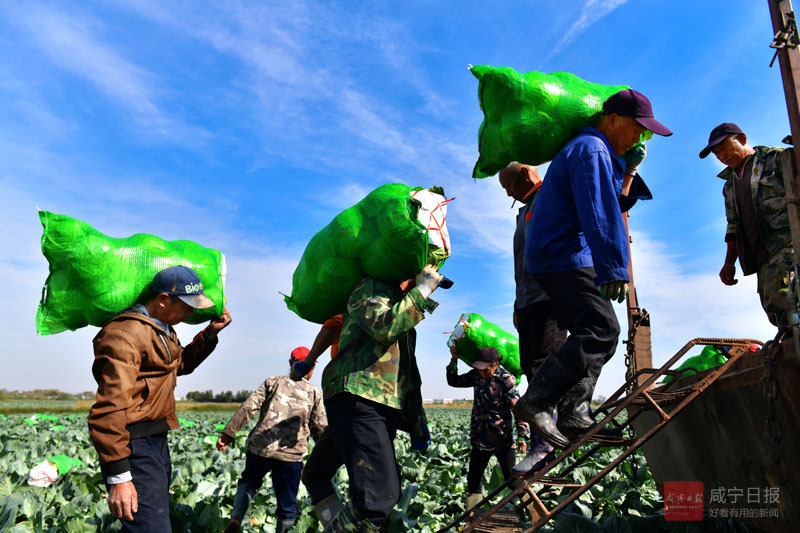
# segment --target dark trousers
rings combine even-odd
[[[380,525],[388,518],[400,495],[400,478],[393,445],[397,424],[397,413],[395,409],[348,393],[339,393],[325,401],[328,423],[328,427],[316,444],[306,464],[302,478],[315,504],[334,492],[331,479],[340,465],[344,465],[348,471],[350,499],[360,518],[369,520],[373,525]]]
[[[599,377],[603,366],[615,353],[620,332],[620,327],[610,301],[602,298],[599,289],[594,283],[596,275],[592,266],[563,272],[535,274],[536,279],[550,298],[559,327],[569,330],[569,336],[559,350],[547,358],[548,364],[560,367],[568,382],[573,384],[583,377]]]
[[[132,453],[128,459],[133,483],[137,493],[138,503],[138,511],[133,515],[134,521],[121,520],[122,532],[131,533],[171,532],[169,509],[169,488],[172,469],[169,450],[167,443],[167,434],[164,432],[156,435],[131,439],[128,446]],[[107,473],[101,468],[104,479],[107,479]]]
[[[245,483],[256,490],[260,488],[267,473],[271,473],[271,478],[277,501],[277,520],[293,520],[297,515],[296,500],[302,468],[302,462],[288,462],[259,456],[248,451],[246,455],[246,464],[238,484]]]
[[[335,488],[332,480],[340,467],[344,464],[336,449],[329,425],[315,442],[311,453],[306,460],[302,473],[302,481],[308,491],[314,505],[331,495],[335,494]]]
[[[536,302],[520,309],[515,310],[517,318],[517,326],[519,338],[520,362],[522,371],[524,372],[529,384],[536,370],[543,362],[547,356],[559,350],[566,340],[567,331],[559,326],[553,307],[552,301],[548,299]]]
[[[498,461],[504,480],[508,480],[512,474],[512,468],[515,462],[515,450],[511,447],[502,448],[490,451],[483,451],[473,446],[470,456],[467,478],[467,487],[468,493],[472,494],[481,492],[482,479],[490,458],[494,455]],[[512,489],[516,487],[517,484],[512,485]]]

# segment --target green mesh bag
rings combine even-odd
[[[471,72],[479,80],[478,95],[484,118],[479,130],[479,157],[473,170],[473,178],[482,178],[494,175],[512,161],[534,165],[538,165],[553,159],[562,146],[575,136],[583,126],[594,126],[602,109],[603,102],[613,94],[630,87],[623,85],[610,86],[588,82],[571,73],[559,72],[548,74],[534,71],[522,74],[511,68],[480,65],[471,68]]]
[[[720,365],[726,362],[727,360],[718,347],[708,345],[704,347],[701,353],[689,358],[675,370],[688,369],[680,374],[679,379],[684,378]],[[665,376],[661,383],[667,383],[673,379],[673,376]]]
[[[195,269],[203,284],[204,293],[217,305],[212,308],[195,311],[187,322],[191,324],[199,324],[221,315],[225,304],[223,289],[225,266],[224,256],[218,251],[203,247],[191,241],[166,241],[153,235],[136,234],[127,238],[112,238],[101,233],[86,223],[67,216],[40,210],[39,215],[43,228],[41,244],[43,253],[49,263],[49,273],[43,289],[36,319],[37,333],[44,335],[77,329],[89,325],[101,327],[120,311],[147,297],[152,280],[156,273],[169,266],[184,265]]]
[[[344,312],[349,298],[356,284],[366,276],[396,282],[414,278],[428,262],[441,265],[450,253],[449,239],[444,221],[446,199],[442,196],[424,189],[397,183],[379,186],[355,205],[338,214],[330,223],[312,237],[293,275],[291,296],[284,296],[288,308],[304,319],[321,324],[336,314]],[[442,213],[435,224],[426,226],[420,220],[422,211]],[[425,198],[422,202],[412,195],[416,190],[424,194]],[[435,197],[439,205],[428,210],[430,200]]]
[[[500,359],[500,364],[513,375],[519,384],[522,373],[520,363],[519,346],[518,339],[495,324],[491,323],[477,313],[464,313],[460,318],[447,342],[448,347],[455,346],[462,361],[469,365],[473,364],[478,351],[485,347],[492,347],[497,349]]]
[[[84,463],[79,460],[63,455],[55,455],[47,458],[47,460],[55,465],[60,475],[62,476],[69,472],[73,468],[83,468],[85,467]]]

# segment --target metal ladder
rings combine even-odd
[[[597,425],[559,454],[551,453],[545,467],[518,477],[521,482],[517,488],[512,489],[513,478],[507,481],[488,495],[472,509],[468,509],[452,522],[436,533],[444,533],[457,530],[464,533],[487,531],[522,531],[516,516],[525,506],[531,510],[531,527],[524,533],[534,532],[572,503],[632,454],[729,369],[740,357],[748,352],[752,344],[763,345],[761,341],[749,339],[714,338],[696,338],[688,343],[660,368],[642,368],[628,378],[623,386],[595,411],[595,416],[604,415]],[[728,359],[724,364],[704,372],[699,380],[687,386],[681,386],[679,377],[687,369],[675,370],[670,369],[695,345],[710,345],[720,347]],[[622,453],[607,466],[583,484],[568,480],[568,475],[603,447],[623,447]],[[642,412],[654,410],[661,419],[647,431],[635,437],[609,437],[596,434],[610,423],[624,431]],[[552,509],[547,509],[540,496],[552,486],[574,489],[564,500]],[[585,444],[594,444],[588,451],[556,476],[547,475]],[[506,487],[512,492],[499,500],[486,512],[471,514],[474,509],[480,509],[484,504],[489,503]],[[629,418],[622,424],[617,424],[614,418],[627,408]],[[670,374],[674,378],[666,384],[655,387],[655,380]],[[517,499],[513,513],[504,510],[505,505]],[[674,405],[669,414],[661,407]],[[538,492],[533,490],[533,485],[542,485]]]

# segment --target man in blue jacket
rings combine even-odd
[[[567,340],[559,350],[547,357],[535,373],[526,393],[515,406],[515,415],[532,423],[531,427],[552,445],[565,448],[573,438],[589,429],[593,423],[588,410],[594,388],[603,366],[614,354],[620,331],[610,300],[624,301],[627,292],[628,240],[621,212],[631,206],[632,185],[641,184],[636,171],[645,154],[644,147],[638,145],[642,134],[647,130],[665,137],[673,133],[654,118],[649,100],[639,92],[629,89],[613,94],[603,105],[602,114],[595,128],[586,127],[560,150],[549,166],[534,211],[526,243],[526,270],[532,273],[551,300],[559,324],[570,332]],[[559,414],[558,424],[552,416],[557,406]]]

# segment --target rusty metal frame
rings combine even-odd
[[[521,478],[521,485],[499,501],[488,511],[466,524],[461,531],[467,533],[473,531],[513,500],[519,498],[521,503],[515,505],[516,509],[533,503],[538,516],[532,517],[532,526],[524,532],[530,533],[542,526],[593,486],[621,463],[668,423],[684,408],[728,370],[739,358],[750,350],[751,344],[763,345],[761,341],[750,339],[718,338],[697,338],[690,341],[661,367],[657,369],[640,369],[601,406],[595,412],[606,416],[594,427],[560,454],[553,457],[542,469],[527,474]],[[532,490],[533,484],[556,485],[565,485],[563,476],[578,466],[578,462],[565,469],[559,478],[547,477],[547,473],[573,455],[580,447],[590,442],[598,442],[596,446],[581,458],[580,463],[601,448],[616,445],[627,445],[626,449],[612,462],[584,484],[579,486],[564,500],[551,510],[547,509],[537,493]],[[657,379],[672,372],[671,368],[695,345],[729,346],[728,360],[720,366],[705,371],[703,378],[679,391],[681,395],[680,402],[668,413],[661,408],[662,404],[673,403],[678,399],[666,398],[660,402],[657,398],[658,391],[650,390]],[[645,404],[635,410],[619,428],[629,428],[631,423],[642,411],[655,409],[662,420],[637,438],[612,440],[597,438],[597,433],[625,409],[634,408],[633,402],[643,397]],[[460,516],[436,533],[444,533],[468,517],[472,509],[468,509]],[[474,507],[478,508],[491,500],[504,488],[510,488],[511,479],[494,491]],[[638,383],[646,374],[650,376],[635,387],[633,393],[623,396],[631,384]],[[681,380],[673,379],[669,385]],[[578,483],[570,483],[571,488]]]

